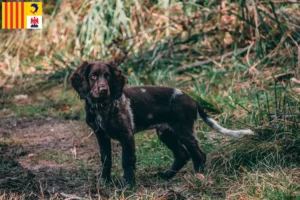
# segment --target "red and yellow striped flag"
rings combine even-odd
[[[2,29],[33,29],[42,28],[42,2],[2,2]]]

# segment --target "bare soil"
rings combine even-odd
[[[18,118],[10,117],[0,119],[0,193],[7,193],[11,192],[25,194],[30,198],[35,199],[39,197],[57,194],[60,192],[84,196],[90,193],[97,193],[99,157],[98,145],[94,134],[91,134],[91,130],[82,122],[78,121],[65,121],[60,119],[39,117],[40,118]]]

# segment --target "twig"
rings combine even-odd
[[[270,113],[269,116],[269,118],[274,119],[285,119],[285,120],[289,118],[296,118],[300,117],[300,114],[298,113],[286,114]]]
[[[251,45],[250,43],[248,50],[247,48],[247,53],[246,60],[250,68],[251,66],[249,58],[250,51],[254,44],[253,40],[251,43]]]
[[[82,143],[91,137],[92,134],[93,136],[94,132],[92,130],[89,135],[83,138],[82,137],[81,143]]]
[[[266,59],[268,58],[272,58],[274,56],[278,54],[275,54],[279,49],[287,37],[287,36],[286,32],[281,38],[280,42],[279,43],[274,50],[271,51],[268,55],[261,59],[250,67],[249,70],[250,71],[256,70],[254,69],[262,62]],[[248,71],[244,72],[247,73],[247,72]]]
[[[45,199],[44,191],[42,185],[40,181],[40,187],[41,199]]]
[[[297,0],[272,0],[273,5],[275,3],[296,3],[296,4],[300,2]],[[269,1],[259,1],[260,4],[269,4]]]
[[[217,60],[224,60],[226,58],[235,54],[238,55],[243,53],[247,51],[250,47],[251,46],[246,46],[248,47],[240,48],[235,51],[228,52],[224,54],[221,56],[217,56],[212,58],[212,59],[200,61],[197,61],[189,65],[185,65],[180,67],[177,69],[177,73],[182,73],[192,68],[201,67],[201,65],[209,64],[210,63]]]
[[[259,44],[260,38],[259,28],[258,30],[259,25],[258,14],[256,5],[254,0],[252,0],[253,8],[254,12],[255,28],[255,36],[256,48],[256,50]]]
[[[299,74],[300,70],[300,46],[298,44],[291,35],[292,34],[288,33],[288,37],[292,40],[297,47],[298,52],[297,50],[298,55],[297,60],[298,58],[298,66],[296,68],[296,74]]]
[[[74,195],[67,194],[63,193],[60,193],[60,195],[68,200],[87,200],[84,198],[82,198],[78,196]]]

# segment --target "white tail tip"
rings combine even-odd
[[[215,120],[211,118],[207,118],[207,121],[206,121],[208,125],[212,127],[213,129],[222,134],[228,135],[236,137],[239,137],[245,135],[254,135],[254,132],[253,131],[248,129],[246,130],[231,130],[223,127],[218,124]]]

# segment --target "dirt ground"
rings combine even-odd
[[[35,199],[44,195],[59,195],[59,193],[76,194],[81,196],[85,196],[89,193],[97,193],[97,178],[99,162],[99,156],[98,145],[95,137],[85,123],[78,121],[65,121],[60,119],[50,118],[10,118],[0,118],[0,193],[7,193],[11,192],[24,194]]]

